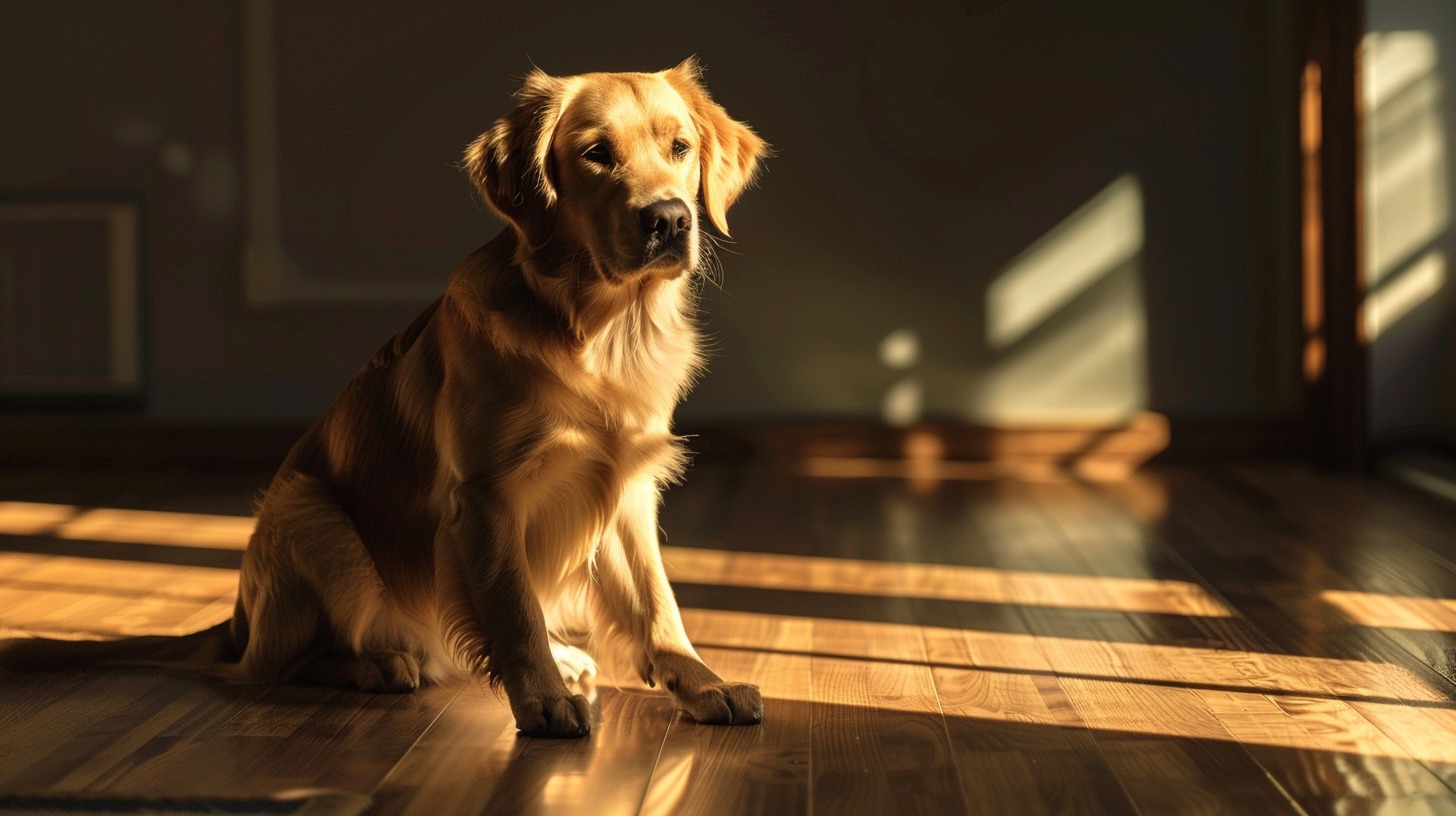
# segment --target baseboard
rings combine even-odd
[[[709,458],[723,451],[751,451],[754,457],[808,475],[826,477],[874,477],[928,479],[1049,478],[1067,474],[1102,480],[1123,478],[1168,446],[1169,430],[1165,417],[1143,412],[1122,423],[1063,423],[990,427],[957,422],[924,422],[902,427],[869,420],[815,420],[722,425],[702,429],[692,445]],[[724,443],[737,438],[738,445]]]
[[[1161,462],[1193,462],[1214,459],[1284,457],[1294,457],[1306,455],[1307,429],[1297,417],[1265,416],[1218,417],[1169,417],[1170,445],[1154,459]]]
[[[277,467],[308,426],[297,423],[196,423],[156,420],[137,417],[30,416],[0,418],[0,463],[23,465],[111,466],[205,465]]]
[[[845,468],[876,468],[862,463],[894,461],[995,464],[1006,467],[1119,473],[1132,471],[1150,461],[1198,461],[1203,459],[1297,454],[1300,436],[1297,425],[1280,419],[1179,420],[1146,411],[1119,423],[1073,423],[984,426],[955,422],[928,422],[900,428],[871,420],[810,420],[687,424],[679,430],[693,437],[690,444],[700,460],[753,459],[777,462],[837,462]],[[304,423],[192,423],[129,417],[32,416],[0,418],[0,463],[35,465],[161,465],[170,464],[276,466],[307,427]]]

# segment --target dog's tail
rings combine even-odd
[[[173,636],[136,636],[102,640],[72,640],[37,637],[0,638],[0,675],[39,672],[78,670],[95,667],[138,667],[167,669],[199,674],[230,681],[236,673],[234,665],[238,659],[230,632],[231,620],[226,620],[209,628],[188,634]]]

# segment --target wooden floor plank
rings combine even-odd
[[[374,790],[375,813],[437,815],[447,813],[572,813],[586,802],[606,813],[636,812],[640,808],[674,712],[668,696],[654,691],[600,689],[593,735],[589,740],[540,740],[518,735],[505,700],[481,685],[472,682],[440,716]]]
[[[971,812],[1043,814],[1121,814],[1138,812],[1135,804],[1130,800],[1083,722],[1054,715],[1047,702],[1044,677],[1021,673],[938,668],[933,677],[946,718],[963,797]]]
[[[1142,545],[1155,550],[1173,544],[1181,558],[1166,562],[1172,570],[1200,569],[1187,577],[1207,582],[1212,591],[1223,594],[1234,608],[1258,621],[1260,626],[1219,632],[1220,647],[1239,658],[1207,664],[1207,676],[1229,687],[1224,690],[1198,689],[1205,701],[1222,701],[1216,711],[1223,724],[1302,806],[1314,812],[1336,812],[1376,798],[1444,797],[1442,767],[1379,728],[1358,706],[1358,701],[1396,700],[1405,703],[1449,704],[1450,696],[1443,682],[1409,661],[1366,660],[1372,653],[1328,648],[1329,644],[1287,637],[1289,625],[1321,618],[1270,613],[1282,594],[1275,586],[1261,586],[1258,577],[1269,573],[1250,568],[1250,560],[1271,556],[1269,534],[1247,524],[1209,536],[1200,546],[1191,546],[1176,514],[1195,513],[1210,496],[1195,484],[1185,486],[1182,501],[1174,504],[1175,523],[1134,535],[1143,537]],[[1313,748],[1345,756],[1339,766],[1365,783],[1362,792],[1326,790],[1319,795],[1308,787],[1307,754],[1269,748]],[[1219,664],[1236,670],[1250,690],[1271,692],[1264,696],[1239,693],[1240,678],[1219,675]],[[1225,524],[1238,516],[1238,509],[1220,505],[1214,524]],[[1227,567],[1228,561],[1239,565],[1235,571]],[[1314,698],[1300,692],[1319,692]],[[1218,549],[1222,558],[1209,556]]]
[[[1353,607],[1339,608],[1326,597],[1329,593],[1360,592],[1372,588],[1371,581],[1397,581],[1394,590],[1387,584],[1375,590],[1393,603],[1412,590],[1417,574],[1427,581],[1429,570],[1422,564],[1405,566],[1406,579],[1394,578],[1393,564],[1402,560],[1398,553],[1367,540],[1354,540],[1335,529],[1302,531],[1223,490],[1221,483],[1208,482],[1163,525],[1162,536],[1200,562],[1199,569],[1227,587],[1226,593],[1257,614],[1276,646],[1300,653],[1326,655],[1400,666],[1423,682],[1447,695],[1454,687],[1441,663],[1425,660],[1428,650],[1407,648],[1400,631],[1362,625],[1348,617]],[[1437,632],[1433,650],[1443,653],[1456,644]],[[1211,542],[1232,542],[1220,559],[1211,558]],[[1285,509],[1273,511],[1285,518],[1292,511]],[[1356,565],[1347,561],[1352,555],[1360,560]],[[1198,486],[1197,477],[1184,478]]]
[[[473,684],[464,689],[417,741],[413,747],[372,791],[376,813],[427,816],[480,813],[501,781],[500,774],[509,763],[509,754],[516,741],[514,723],[507,705],[483,687]]]
[[[1443,512],[1425,503],[1390,495],[1388,490],[1369,486],[1376,501],[1337,479],[1315,480],[1298,471],[1278,471],[1272,475],[1234,467],[1219,485],[1253,492],[1249,503],[1263,512],[1266,523],[1285,530],[1294,541],[1319,540],[1337,557],[1327,563],[1338,585],[1309,587],[1309,592],[1289,595],[1287,601],[1318,606],[1333,605],[1346,619],[1378,631],[1378,638],[1396,645],[1456,684],[1456,621],[1443,612],[1456,602],[1456,549],[1448,532],[1456,526],[1456,512]],[[1371,619],[1362,615],[1373,601],[1406,613],[1406,620]]]
[[[14,694],[28,694],[49,703],[7,729],[5,761],[0,766],[0,787],[11,789],[113,789],[117,779],[151,762],[160,748],[172,749],[178,734],[196,734],[237,714],[253,699],[266,692],[264,687],[232,687],[171,676],[139,672],[123,672],[87,677],[79,675],[38,675],[4,683],[7,709]],[[169,782],[151,787],[144,778],[132,792],[167,790]],[[190,780],[194,786],[211,776]]]
[[[599,684],[597,728],[589,741],[545,741],[518,737],[503,699],[473,684],[397,696],[289,686],[237,688],[144,671],[0,678],[0,792],[29,788],[153,793],[262,793],[281,787],[332,785],[374,793],[377,813],[613,812],[1240,813],[1456,813],[1456,700],[1450,678],[1456,581],[1444,512],[1364,481],[1279,464],[1213,469],[1159,468],[1120,485],[964,481],[914,487],[895,480],[809,479],[781,472],[710,466],[668,496],[666,561],[685,604],[684,622],[706,660],[724,676],[762,685],[766,723],[753,728],[703,727],[680,718],[666,695],[631,682]],[[215,551],[235,560],[259,474],[170,470],[143,473],[0,470],[0,502],[29,502],[0,526],[0,628],[69,636],[192,631],[229,615],[236,570],[198,555]],[[59,509],[88,518],[90,543],[47,534]],[[218,514],[217,521],[165,513]]]
[[[648,814],[695,813],[806,813],[812,798],[811,777],[812,693],[809,651],[813,648],[813,624],[805,619],[686,609],[683,621],[706,663],[725,679],[758,683],[764,698],[764,724],[756,728],[702,726],[677,719],[668,733],[641,811]]]
[[[804,656],[703,648],[700,654],[725,679],[758,682],[764,695],[765,723],[757,728],[702,726],[679,718],[670,728],[641,811],[646,814],[703,813],[806,813],[813,796],[811,773],[812,717],[811,713],[810,658]]]
[[[1359,803],[1383,800],[1448,799],[1451,792],[1435,774],[1423,773],[1404,748],[1373,724],[1366,713],[1341,701],[1292,697],[1270,698],[1266,696],[1225,692],[1200,692],[1200,696],[1255,758],[1279,769],[1281,782],[1293,798],[1313,812],[1340,812],[1359,807]],[[1346,790],[1332,791],[1328,785],[1330,772],[1338,772],[1352,784]],[[1314,751],[1288,751],[1289,746],[1319,749]],[[1323,776],[1311,777],[1311,770],[1319,771]],[[1311,757],[1323,760],[1312,764]]]
[[[1326,691],[1326,678],[1314,667],[1291,659],[1272,669],[1268,664],[1283,657],[1247,650],[1257,642],[1257,632],[1228,608],[1229,617],[1187,619],[1125,610],[1120,620],[1107,616],[1086,620],[1082,629],[1065,629],[1067,637],[1040,637],[1038,641],[1083,721],[1098,734],[1163,734],[1175,739],[1158,741],[1134,739],[1136,750],[1129,749],[1126,736],[1100,738],[1109,763],[1122,775],[1125,788],[1143,805],[1163,809],[1160,789],[1146,789],[1138,771],[1151,762],[1169,772],[1190,770],[1185,757],[1200,755],[1222,767],[1242,769],[1222,785],[1208,786],[1209,779],[1196,773],[1178,780],[1178,787],[1204,793],[1186,802],[1200,812],[1239,812],[1255,806],[1273,813],[1293,809],[1280,754],[1254,752],[1237,735],[1242,710],[1210,710],[1200,695],[1216,688],[1245,689],[1256,699],[1261,688],[1282,688],[1296,672],[1301,686]],[[1162,552],[1161,544],[1125,514],[1109,514],[1096,488],[1067,484],[1031,488],[1054,532],[1068,547],[1064,568],[1123,578],[1149,578],[1205,588],[1202,578]],[[1210,623],[1218,636],[1209,638],[1198,628]],[[1207,586],[1209,598],[1218,598],[1214,587]]]
[[[870,672],[862,662],[814,657],[810,666],[815,699],[812,709],[812,808],[815,813],[873,814],[895,812],[938,814],[964,812],[966,806],[947,731],[928,667],[876,662]]]
[[[117,767],[105,777],[105,789],[132,793],[202,795],[221,790],[244,794],[265,794],[293,787],[332,787],[362,792],[372,789],[413,745],[418,736],[455,694],[452,688],[431,688],[409,695],[380,695],[349,691],[279,685],[230,712],[230,718],[193,716],[175,721],[143,743],[134,754],[140,761]]]
[[[1295,803],[1283,797],[1276,786],[1251,784],[1246,780],[1259,773],[1259,768],[1239,746],[1213,741],[1131,738],[1099,740],[1099,747],[1124,787],[1144,814],[1196,814],[1200,816],[1245,816],[1249,814],[1300,813]]]

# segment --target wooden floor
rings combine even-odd
[[[517,737],[505,702],[475,684],[390,696],[291,686],[238,688],[144,671],[0,678],[0,792],[56,790],[179,795],[252,794],[320,785],[370,794],[376,814],[563,813],[1053,813],[1456,814],[1456,514],[1380,484],[1277,463],[1192,469],[1156,468],[1122,484],[806,477],[727,466],[699,466],[667,499],[664,522],[672,575],[695,643],[720,674],[763,686],[766,722],[755,728],[700,727],[675,715],[665,695],[630,684],[598,684],[599,724],[589,741],[546,741]],[[191,631],[228,616],[250,500],[268,473],[88,473],[0,470],[0,628],[65,635]]]

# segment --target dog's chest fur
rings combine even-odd
[[[522,423],[534,427],[519,462],[503,480],[512,504],[522,511],[527,554],[538,591],[547,592],[587,561],[604,534],[609,533],[631,491],[651,491],[653,502],[659,486],[680,476],[685,458],[679,440],[671,432],[671,414],[699,366],[695,330],[684,314],[686,293],[681,283],[641,293],[551,368],[551,376],[534,378],[531,393],[520,407]]]
[[[660,481],[677,476],[684,456],[675,438],[664,430],[560,426],[544,437],[511,476],[509,491],[512,503],[523,511],[526,554],[539,595],[548,596],[572,572],[587,563],[604,535],[610,533],[623,505],[623,497],[635,483],[655,492]]]

